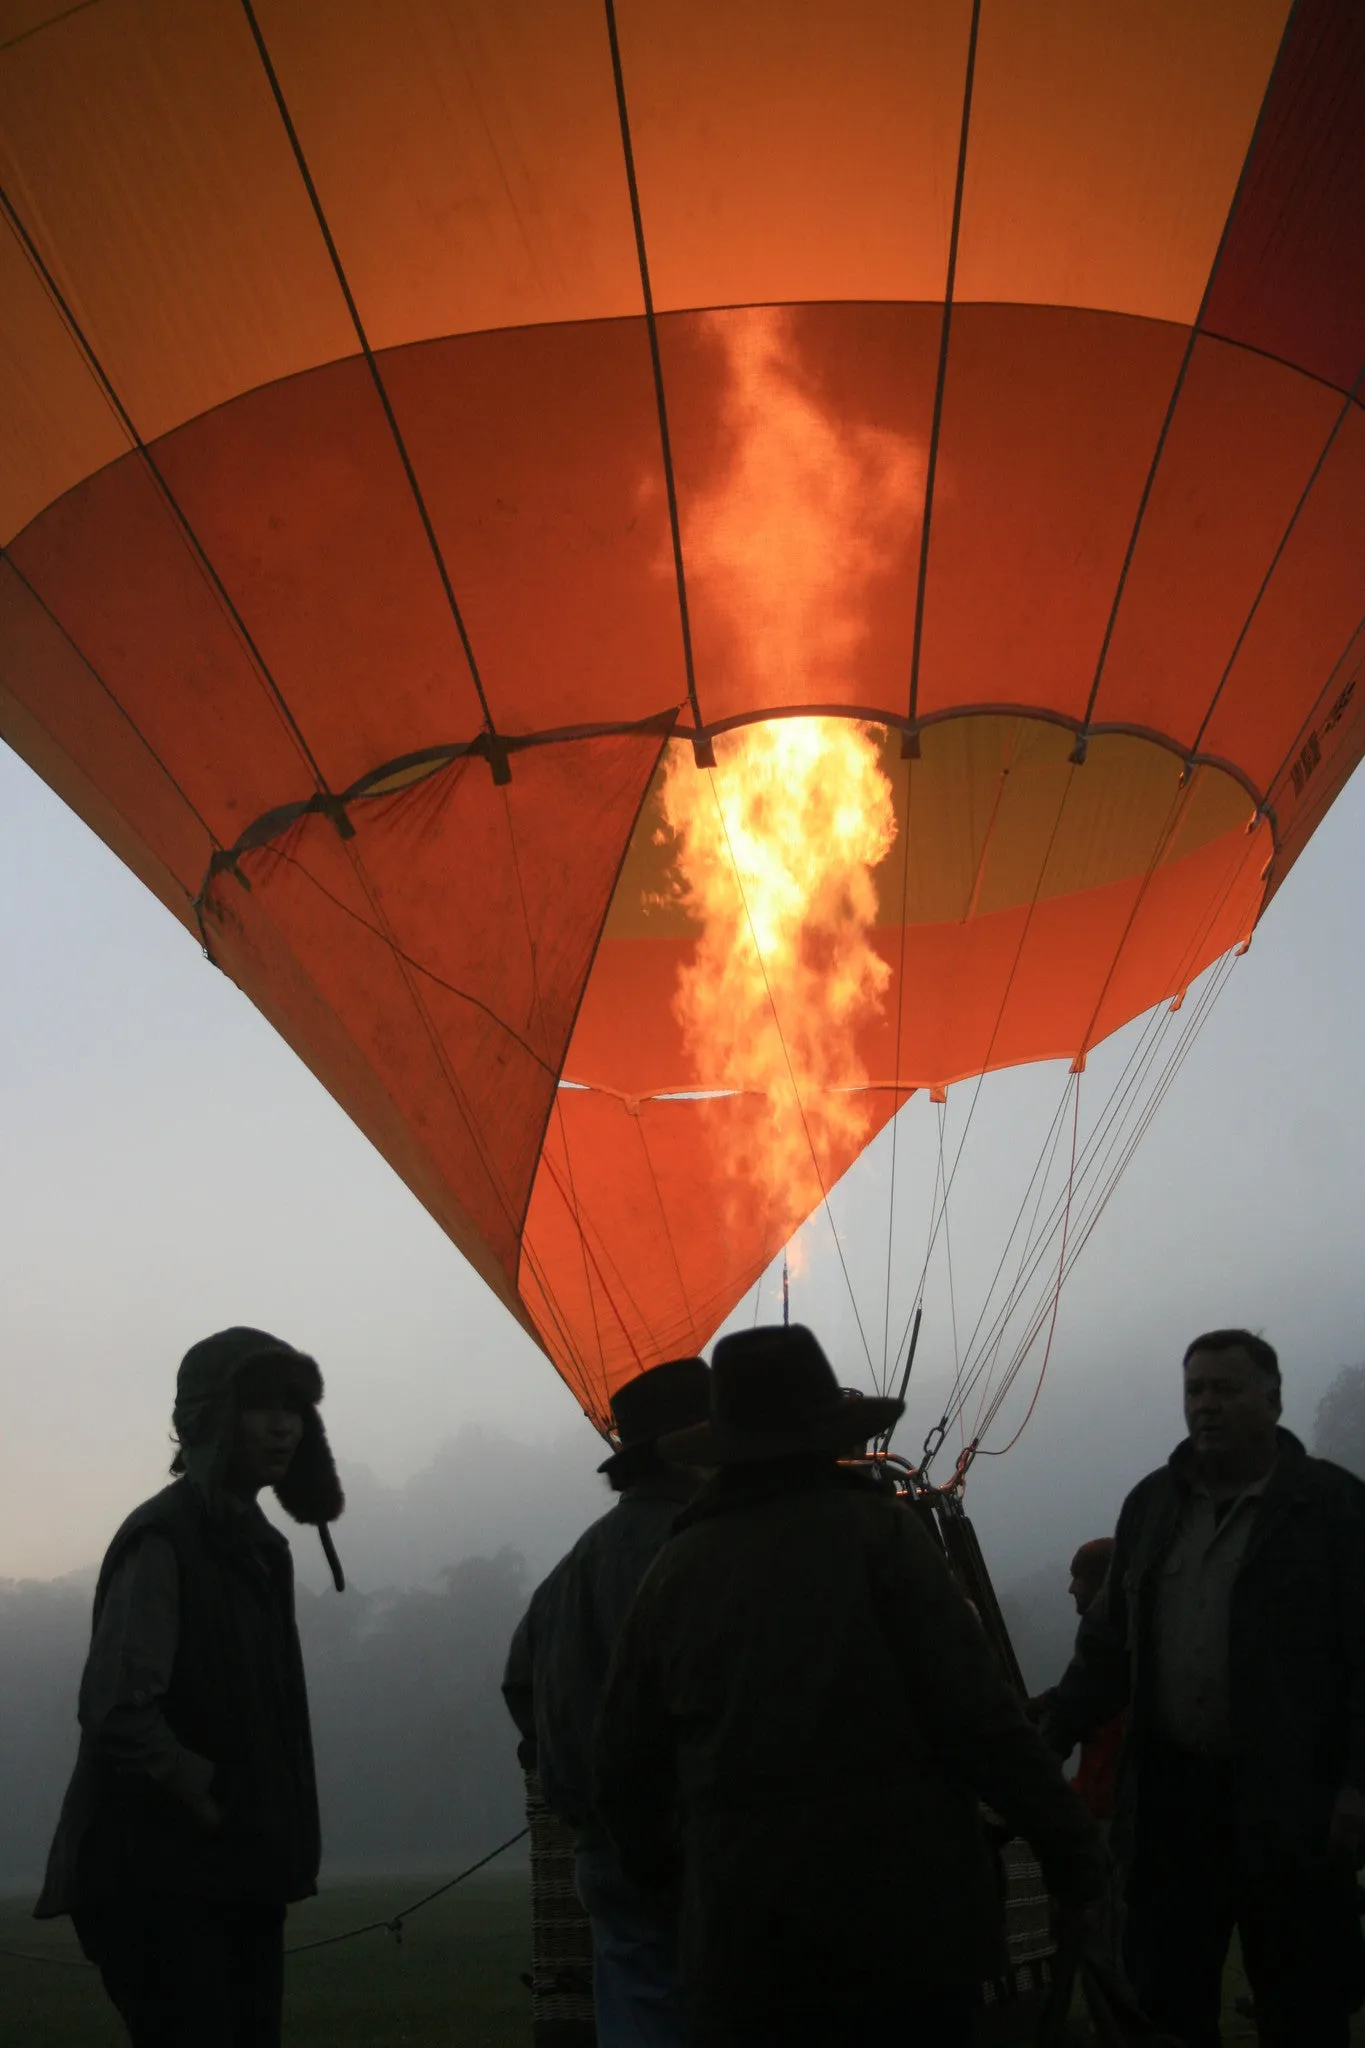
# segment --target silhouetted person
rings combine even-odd
[[[511,1645],[502,1691],[523,1739],[522,1760],[535,1765],[547,1804],[575,1833],[575,1883],[592,1928],[597,2032],[601,2048],[684,2048],[692,2039],[683,2006],[677,1948],[677,1904],[669,1889],[637,1884],[625,1874],[594,1804],[591,1758],[593,1732],[612,1651],[641,1581],[703,1476],[666,1462],[657,1449],[658,1437],[703,1421],[709,1410],[709,1370],[701,1359],[685,1358],[656,1366],[618,1390],[613,1402],[613,1424],[621,1447],[599,1467],[620,1497],[611,1510],[588,1529],[535,1593]]]
[[[1184,1398],[1188,1440],[1124,1502],[1104,1593],[1083,1615],[1074,1658],[1051,1700],[1043,1731],[1063,1753],[1127,1705],[1130,1715],[1115,1828],[1125,1850],[1125,1955],[1135,1991],[1151,2018],[1193,2048],[1218,2044],[1222,1976],[1231,1933],[1238,1928],[1263,2048],[1344,2048],[1365,1983],[1354,1873],[1365,1851],[1365,1486],[1335,1465],[1314,1458],[1277,1422],[1281,1410],[1279,1361],[1269,1343],[1241,1329],[1201,1335],[1184,1354]]]
[[[79,1693],[80,1745],[36,1912],[41,1917],[69,1914],[137,2048],[274,2048],[280,2039],[285,1905],[316,1891],[319,1827],[305,1683],[295,1624],[291,1549],[260,1511],[256,1496],[268,1485],[295,1519],[318,1524],[340,1589],[340,1574],[325,1526],[342,1511],[342,1496],[319,1415],[322,1381],[316,1362],[265,1333],[237,1327],[195,1344],[180,1365],[174,1412],[179,1477],[125,1520],[106,1553],[95,1594],[92,1642]]]
[[[699,2041],[709,2048],[800,2042],[841,2048],[886,2041],[892,2000],[916,2039],[944,2048],[967,2040],[980,1980],[999,1966],[999,1891],[977,1808],[983,1798],[1033,1844],[1056,1895],[1077,1907],[1101,1890],[1102,1862],[1096,1833],[1003,1677],[982,1630],[918,1518],[871,1479],[836,1462],[891,1426],[903,1404],[845,1393],[811,1332],[796,1325],[725,1337],[714,1349],[711,1422],[663,1444],[669,1456],[719,1469],[658,1557],[627,1619],[603,1703],[597,1745],[598,1802],[628,1872],[642,1885],[680,1884],[684,1976]]]
[[[1079,1765],[1071,1784],[1096,1823],[1106,1826],[1113,1818],[1119,1762],[1127,1717],[1121,1711],[1081,1743]],[[1111,1537],[1093,1539],[1080,1546],[1071,1562],[1069,1592],[1078,1615],[1083,1617],[1101,1593],[1112,1559],[1114,1544]]]

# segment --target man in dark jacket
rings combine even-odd
[[[575,1884],[592,1926],[597,2034],[601,2048],[685,2048],[691,2037],[683,2008],[677,1956],[676,1906],[667,1889],[635,1885],[623,1871],[594,1806],[591,1759],[592,1736],[611,1654],[640,1583],[703,1475],[664,1461],[656,1447],[660,1435],[700,1423],[709,1408],[709,1370],[701,1359],[685,1358],[658,1365],[617,1390],[612,1417],[620,1448],[599,1468],[620,1497],[613,1508],[590,1527],[537,1590],[513,1639],[504,1680],[504,1697],[523,1738],[523,1761],[533,1760],[547,1804],[575,1833]]]
[[[317,1409],[323,1382],[314,1360],[264,1332],[236,1327],[195,1344],[180,1365],[174,1414],[179,1478],[127,1518],[108,1549],[96,1587],[92,1641],[79,1696],[80,1746],[36,1911],[40,1918],[69,1913],[137,2048],[274,2048],[280,2039],[285,1906],[317,1889],[319,1827],[306,1692],[295,1622],[290,1546],[261,1513],[256,1496],[268,1485],[295,1519],[318,1524],[339,1591],[342,1581],[326,1525],[342,1511],[342,1496]]]
[[[1346,2048],[1350,2013],[1365,1988],[1354,1875],[1365,1848],[1365,1486],[1337,1467],[1311,1457],[1279,1423],[1281,1378],[1275,1350],[1249,1331],[1228,1329],[1197,1337],[1184,1355],[1184,1395],[1188,1440],[1124,1502],[1104,1593],[1083,1615],[1074,1658],[1050,1702],[1042,1732],[1062,1754],[1127,1706],[1130,1716],[1115,1826],[1126,1855],[1126,1958],[1136,1994],[1151,2017],[1192,2048],[1218,2044],[1222,1973],[1232,1931],[1238,1928],[1263,2048]]]
[[[673,1457],[720,1468],[655,1562],[627,1619],[602,1707],[597,1744],[598,1805],[629,1873],[642,1884],[682,1883],[683,1973],[699,2041],[713,2048],[815,2042],[849,2048],[886,2039],[888,2010],[904,2010],[917,2038],[943,2048],[968,2040],[977,1986],[999,1960],[1000,1906],[996,1874],[978,1815],[982,1798],[1033,1844],[1055,1896],[1078,1908],[1103,1887],[1097,1834],[1005,1681],[981,1628],[916,1514],[839,1458],[890,1427],[902,1404],[845,1393],[811,1332],[793,1325],[723,1338],[712,1357],[712,1422],[662,1446]]]

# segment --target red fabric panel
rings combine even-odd
[[[1323,465],[1206,727],[1203,745],[1208,752],[1237,760],[1260,788],[1267,788],[1283,767],[1312,704],[1331,675],[1365,613],[1365,413],[1353,408]]]
[[[205,913],[216,959],[253,990],[278,980],[280,948],[332,1018],[346,1049],[344,1073],[363,1069],[362,1103],[381,1090],[408,1135],[401,1146],[377,1138],[399,1172],[439,1216],[462,1219],[455,1236],[486,1278],[500,1271],[503,1292],[515,1283],[520,1229],[558,1071],[623,852],[660,751],[658,731],[544,747],[516,757],[510,787],[495,787],[486,762],[468,758],[393,796],[354,805],[355,838],[344,842],[331,822],[313,814],[241,861],[250,897],[229,873],[216,878]],[[257,935],[262,919],[274,929],[270,949]],[[328,1080],[336,1061],[327,1053],[322,1076]]]
[[[365,363],[353,358],[252,393],[171,434],[157,446],[156,460],[243,618],[332,789],[342,789],[381,762],[440,740],[467,739],[483,719],[463,650],[397,449]]]
[[[611,1392],[639,1371],[668,1357],[697,1352],[780,1249],[790,1233],[765,1209],[764,1192],[742,1191],[731,1205],[715,1164],[726,1148],[731,1127],[763,1113],[752,1097],[630,1104],[592,1090],[560,1089],[527,1219],[521,1294],[548,1351],[592,1415],[605,1421]],[[869,1093],[870,1137],[887,1121],[898,1100],[887,1090]],[[851,1156],[832,1160],[825,1184],[830,1188],[853,1161]]]
[[[1179,993],[1200,970],[1250,933],[1270,846],[1239,829],[1160,869],[1148,883],[1142,876],[956,922],[916,925],[878,928],[872,940],[894,973],[879,1021],[860,1034],[858,1056],[874,1083],[918,1088],[943,1086],[983,1071],[1038,1059],[1071,1058],[1153,1004]],[[692,951],[690,938],[607,939],[602,941],[565,1066],[566,1079],[636,1097],[697,1085],[672,1007],[679,966]],[[906,979],[899,1064],[895,1046],[896,974]]]
[[[661,467],[658,419],[644,323],[636,320],[480,334],[392,352],[383,371],[452,575],[497,725],[520,734],[583,722],[635,719],[686,700],[686,682]]]
[[[1351,388],[1365,365],[1365,10],[1357,0],[1298,0],[1205,311],[1204,328],[1283,359],[1342,389]]]
[[[1363,622],[1325,685],[1319,699],[1292,740],[1283,766],[1270,791],[1269,800],[1277,823],[1279,842],[1267,894],[1274,893],[1365,752],[1365,626]]]
[[[1021,703],[1083,717],[1125,551],[1186,338],[1181,328],[1104,314],[1042,308],[965,305],[954,311],[930,548],[918,709],[922,716],[960,704]]]
[[[191,906],[206,873],[213,848],[209,834],[149,748],[68,639],[6,560],[0,560],[0,735],[40,774],[192,930],[196,928]]]
[[[1338,394],[1281,363],[1202,336],[1194,350],[1139,535],[1093,713],[1094,723],[1123,722],[1168,735],[1189,746],[1198,732],[1275,554],[1342,408]],[[1318,682],[1295,662],[1284,670],[1281,685],[1288,697]],[[1241,761],[1239,734],[1230,757]]]
[[[136,454],[98,473],[57,501],[10,546],[9,555],[224,846],[232,843],[248,824],[270,808],[311,795],[315,784],[302,751],[239,639],[235,627]]]

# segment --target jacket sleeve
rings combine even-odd
[[[116,1566],[104,1595],[80,1688],[79,1721],[98,1753],[112,1762],[121,1773],[145,1779],[187,1807],[197,1808],[210,1792],[216,1766],[180,1742],[166,1719],[161,1703],[169,1687],[177,1648],[179,1623],[178,1571],[173,1547],[166,1538],[150,1530],[142,1534]]]
[[[911,1513],[897,1512],[895,1548],[883,1559],[879,1597],[885,1623],[918,1726],[948,1769],[1031,1843],[1055,1897],[1079,1905],[1099,1895],[1104,1886],[1104,1855],[1098,1831],[1061,1775],[1060,1764],[1025,1717],[1023,1706],[1004,1677],[984,1633],[930,1539]]]
[[[625,1872],[644,1888],[667,1887],[676,1881],[681,1864],[677,1822],[679,1788],[675,1729],[665,1708],[652,1641],[649,1598],[645,1593],[632,1608],[618,1641],[598,1715],[593,1748],[594,1807],[613,1839]]]
[[[532,1629],[532,1614],[529,1608],[515,1631],[510,1644],[501,1686],[504,1701],[521,1738],[517,1758],[524,1768],[535,1769],[534,1655]]]
[[[1062,1758],[1128,1708],[1131,1697],[1131,1629],[1135,1620],[1128,1609],[1127,1572],[1135,1525],[1141,1511],[1138,1495],[1127,1500],[1120,1514],[1109,1571],[1102,1589],[1080,1620],[1072,1660],[1055,1689],[1049,1694],[1039,1729],[1046,1743]]]
[[[1341,1622],[1347,1683],[1349,1725],[1345,1785],[1365,1794],[1365,1486],[1351,1479],[1338,1533],[1342,1594]]]

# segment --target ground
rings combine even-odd
[[[297,1956],[288,1967],[284,2042],[291,2048],[446,2048],[454,2040],[464,2048],[529,2048],[531,2000],[519,1977],[529,1966],[529,1894],[526,1874],[480,1876],[420,1912],[405,1929],[401,1946],[383,1932]],[[0,1952],[0,2040],[17,2048],[126,2048],[126,2037],[108,2005],[94,1971],[75,1967],[81,1956],[68,1922],[35,1923],[23,1902],[0,1901],[0,1948],[66,1960],[64,1964],[18,1960]],[[290,1911],[288,1940],[300,1942],[389,1914],[421,1894],[425,1883],[422,1878],[329,1888],[320,1898]]]
[[[450,2048],[530,2048],[530,1996],[520,1980],[529,1963],[529,1896],[525,1873],[479,1876],[419,1913],[407,1927],[400,1947],[384,1932],[299,1955],[288,1965],[284,2048]],[[0,2040],[20,2048],[126,2048],[126,2038],[105,2001],[94,1972],[77,1967],[81,1957],[67,1922],[35,1924],[24,1901],[0,1902]],[[423,1891],[423,1879],[335,1887],[290,1914],[289,1940],[300,1942],[390,1914]],[[1255,2032],[1233,2014],[1232,2000],[1245,1986],[1235,1964],[1229,1969],[1224,2034],[1228,2048],[1253,2048]],[[2,1951],[17,1949],[58,1961],[14,1960]],[[1365,2048],[1365,2014],[1356,2021],[1352,2040]]]

